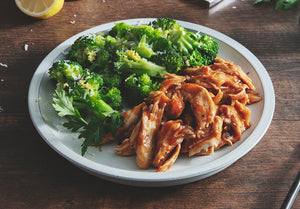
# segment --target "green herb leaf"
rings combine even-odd
[[[93,117],[93,118],[84,128],[81,132],[79,136],[79,138],[84,138],[84,143],[83,141],[81,152],[83,157],[86,152],[88,147],[93,145],[95,146],[99,146],[102,141],[102,137],[103,139],[105,136],[106,131],[105,130],[104,122],[103,118],[95,117]]]
[[[300,0],[278,0],[276,3],[275,10],[285,10],[290,9]],[[255,4],[257,4],[263,2],[270,2],[273,0],[255,0],[254,3]]]
[[[56,89],[53,96],[53,101],[54,103],[52,105],[57,112],[60,117],[69,116],[76,116],[76,113],[72,103],[73,103],[73,98],[68,96],[67,96],[65,91],[61,89]]]
[[[59,116],[61,117],[68,116],[74,121],[76,120],[79,121],[84,124],[88,124],[87,123],[81,116],[79,112],[73,105],[73,97],[67,95],[65,91],[63,89],[59,88],[57,88],[54,93],[53,96],[53,105],[52,103],[53,108],[57,111]]]
[[[275,10],[279,10],[283,9],[284,10],[290,9],[300,0],[278,0],[275,7]]]
[[[79,130],[81,128],[86,126],[86,123],[82,122],[82,120],[79,120],[75,118],[73,118],[69,120],[63,124],[63,126],[69,129],[73,132],[75,132]]]

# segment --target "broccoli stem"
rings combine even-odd
[[[178,45],[180,51],[184,53],[184,54],[188,54],[200,45],[201,44],[191,38],[183,29],[179,29],[171,32],[169,37],[170,41]]]
[[[142,57],[146,58],[150,58],[151,56],[155,54],[153,50],[152,51],[152,47],[147,43],[146,37],[148,36],[144,35],[143,35],[141,39],[136,48],[137,53]]]
[[[124,69],[129,71],[132,73],[136,73],[137,75],[148,74],[148,75],[153,77],[157,76],[159,77],[163,76],[164,72],[166,68],[163,66],[158,65],[144,58],[141,58],[138,53],[137,53],[133,50],[127,50],[129,51],[121,52],[119,61],[117,64],[119,68],[120,69]]]
[[[139,75],[146,73],[151,76],[156,76],[161,74],[161,72],[165,70],[165,67],[157,65],[154,63],[148,61],[144,59],[139,62],[132,63],[132,62],[127,64],[129,65],[132,71]]]
[[[91,105],[90,109],[98,116],[102,116],[103,118],[103,116],[107,117],[107,114],[108,116],[111,112],[112,113],[116,111],[109,105],[101,99],[98,97],[95,101],[91,101]]]

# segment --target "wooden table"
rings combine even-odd
[[[288,11],[274,11],[274,2],[253,6],[253,0],[226,0],[212,8],[206,8],[196,0],[167,0],[163,1],[153,0],[132,1],[108,0],[65,1],[63,9],[55,16],[46,20],[37,20],[24,15],[18,10],[13,1],[0,1],[0,63],[5,64],[0,66],[0,141],[0,208],[262,208],[280,208],[282,203],[300,168],[300,28],[299,5]],[[276,96],[276,108],[270,128],[257,146],[230,167],[215,175],[200,181],[180,186],[161,188],[140,188],[116,184],[92,176],[79,169],[60,156],[45,143],[34,128],[28,113],[27,97],[30,81],[37,67],[47,54],[59,44],[75,34],[89,28],[112,21],[144,17],[168,17],[200,24],[216,30],[227,35],[241,43],[257,56],[269,73],[274,85]],[[294,203],[294,208],[300,208],[300,196]],[[29,50],[23,50],[26,43]]]

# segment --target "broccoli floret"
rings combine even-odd
[[[186,63],[188,67],[204,65],[208,65],[212,63],[216,57],[219,49],[217,42],[211,37],[206,35],[202,35],[188,31],[182,28],[170,31],[168,38],[173,43],[174,47],[178,52],[182,53],[182,57],[184,58]]]
[[[122,83],[122,78],[123,80],[122,76],[116,73],[113,73],[113,75],[111,74],[102,74],[101,76],[104,82],[104,86],[109,89],[114,87],[119,88]]]
[[[138,75],[134,74],[129,75],[125,80],[124,87],[124,91],[126,95],[125,99],[128,104],[131,105],[136,105],[142,102],[144,98],[148,96],[151,91],[155,91],[159,89],[161,81],[156,78],[151,77],[147,74]]]
[[[115,103],[111,102],[108,104],[103,98],[102,100],[101,90],[103,86],[103,82],[102,78],[98,74],[92,72],[88,73],[86,77],[84,77],[77,82],[69,84],[71,88],[68,88],[68,93],[72,96],[79,106],[78,105],[79,110],[81,108],[87,109],[90,112],[92,112],[99,117],[106,117],[106,115],[112,113],[116,111],[113,107],[119,107],[119,102],[115,104]]]
[[[111,54],[115,53],[120,46],[121,45],[123,44],[121,40],[116,38],[109,35],[106,35],[105,38],[105,49],[111,53],[113,53]]]
[[[172,46],[171,48],[175,49],[180,55],[184,59],[185,67],[199,66],[203,64],[204,65],[208,65],[212,63],[216,57],[219,49],[216,41],[211,37],[206,35],[202,35],[202,36],[198,33],[190,32],[185,29],[173,19],[169,18],[159,18],[149,23],[154,29],[159,29],[163,32],[163,36],[171,42]],[[169,51],[171,49],[167,47]]]
[[[122,52],[123,51],[118,52],[118,60],[115,64],[116,69],[123,71],[125,75],[125,73],[136,73],[137,75],[141,75],[145,73],[149,75],[150,76],[155,76],[160,77],[164,75],[164,72],[166,68],[162,66],[160,66],[146,59],[141,57],[138,53],[133,50],[129,50]]]
[[[215,59],[217,55],[219,50],[219,46],[217,42],[214,39],[214,38],[205,34],[201,36],[199,40],[200,43],[199,48],[200,53],[202,54],[205,59],[204,65],[208,65],[212,63]]]
[[[102,36],[98,36],[94,34],[87,34],[89,35],[84,35],[80,37],[73,43],[69,52],[67,56],[67,59],[78,62],[78,63],[84,67],[88,67],[95,61],[97,53],[100,49],[101,48],[103,48],[105,42],[103,37]]]
[[[135,49],[135,50],[141,57],[145,58],[149,58],[153,55],[155,54],[155,53],[152,48],[154,47],[148,43],[147,42],[147,36],[145,35],[143,35],[140,41]]]
[[[153,55],[158,51],[162,51],[167,50],[171,47],[170,41],[165,37],[160,29],[155,29],[148,25],[139,25],[135,27],[128,25],[124,23],[117,23],[114,27],[109,33],[111,35],[117,38],[121,44],[123,48],[122,50],[124,51],[124,48],[128,50],[134,50],[139,53],[141,57],[149,58]],[[118,49],[120,51],[120,45]]]
[[[69,96],[71,96],[74,100],[74,106],[79,109],[86,109],[91,112],[92,112],[98,116],[103,116],[109,113],[116,112],[112,107],[120,107],[120,101],[114,100],[118,103],[113,103],[107,104],[101,97],[101,89],[107,87],[104,84],[102,77],[98,74],[93,72],[89,72],[87,69],[83,69],[79,64],[71,61],[59,61],[55,63],[49,70],[50,77],[56,79],[59,84],[65,89]],[[106,91],[109,92],[109,90]]]
[[[120,23],[116,23],[114,27],[109,31],[109,35],[118,39],[122,39],[131,40],[135,37],[132,36],[132,30],[136,27],[131,25],[130,25],[123,22],[118,22]]]
[[[184,60],[185,66],[189,67],[205,65],[209,65],[206,63],[208,63],[204,56],[197,50],[192,51],[189,55],[184,56]]]
[[[155,63],[166,67],[166,71],[170,73],[177,73],[181,70],[184,65],[184,61],[180,54],[175,51],[170,49],[170,50],[159,53],[151,57],[151,61],[152,61]]]
[[[102,79],[99,74],[82,69],[80,65],[70,61],[57,61],[49,70],[50,77],[57,80],[57,87],[53,96],[53,108],[57,111],[59,116],[64,117],[68,117],[68,122],[64,123],[64,126],[74,132],[80,130],[79,138],[84,138],[81,151],[82,155],[86,153],[88,146],[92,145],[97,146],[101,143],[102,139],[109,133],[115,134],[117,130],[124,122],[118,111],[114,109],[121,107],[121,97],[120,92],[116,89],[109,89],[105,95],[100,95],[104,88]]]
[[[148,25],[140,25],[138,26],[132,30],[133,36],[136,39],[132,40],[138,42],[139,45],[146,45],[147,48],[153,51],[153,53],[151,53],[146,57],[144,58],[148,58],[155,54],[155,52],[159,51],[163,51],[167,50],[171,48],[171,44],[170,42],[164,35],[160,29],[155,29],[152,27]],[[136,52],[137,51],[139,50],[135,48]]]
[[[133,39],[131,40],[139,40],[145,35],[150,38],[152,39],[153,37],[162,35],[161,31],[156,31],[153,27],[146,25],[139,25],[135,27],[131,30]]]
[[[122,108],[122,100],[121,91],[118,89],[114,87],[108,90],[108,92],[104,92],[104,90],[101,94],[101,98],[114,109],[117,110],[121,110]]]
[[[149,25],[156,29],[160,29],[165,35],[169,33],[170,29],[171,30],[182,28],[182,26],[177,23],[174,19],[168,18],[157,18],[157,19],[149,23]]]
[[[172,30],[168,38],[178,50],[186,55],[192,52],[196,48],[198,47],[200,43],[199,43],[190,36],[192,34],[190,33],[184,29],[183,29]]]
[[[90,67],[89,67],[91,71],[98,72],[100,73],[105,71],[109,70],[111,65],[112,65],[111,56],[111,55],[108,50],[107,51],[105,47],[101,47],[97,53],[96,56],[93,61]]]
[[[62,60],[64,61],[59,61],[55,62],[49,70],[50,77],[57,80],[57,82],[64,84],[64,83],[68,83],[80,80],[82,77],[86,75],[86,71],[84,70],[83,70],[82,66],[75,62],[67,60]]]

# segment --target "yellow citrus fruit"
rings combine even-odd
[[[46,19],[56,14],[62,9],[64,2],[64,0],[15,0],[15,2],[18,8],[25,14],[35,18]]]

